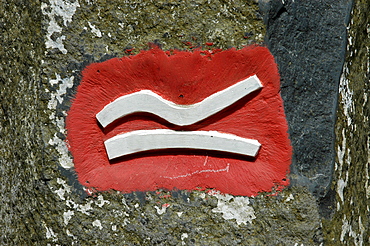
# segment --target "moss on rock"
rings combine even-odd
[[[197,49],[240,47],[256,42],[263,43],[265,29],[256,1],[172,1],[79,1],[58,0],[54,1],[20,1],[1,4],[0,11],[2,37],[0,73],[0,96],[2,103],[0,110],[0,162],[1,191],[3,195],[0,204],[2,219],[0,223],[3,230],[0,240],[3,245],[73,245],[183,245],[292,245],[296,244],[317,245],[324,241],[316,200],[309,191],[301,187],[288,188],[276,195],[262,194],[254,198],[233,197],[223,198],[209,191],[175,191],[139,192],[125,194],[115,191],[98,193],[88,196],[78,183],[73,169],[63,168],[71,164],[71,158],[63,141],[65,136],[64,118],[81,77],[80,73],[87,64],[121,56],[134,54],[149,47],[148,43],[159,45],[164,49]],[[341,218],[339,212],[328,235],[339,232]],[[234,209],[239,213],[227,220],[225,213]],[[363,205],[361,193],[354,201]],[[349,205],[343,209],[349,216]]]

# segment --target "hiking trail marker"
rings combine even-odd
[[[287,132],[288,128],[280,95],[280,80],[275,62],[267,47],[251,46],[240,50],[231,49],[223,51],[163,51],[157,47],[134,56],[113,59],[100,63],[91,64],[84,70],[82,80],[67,116],[67,140],[72,153],[79,181],[85,186],[101,190],[113,189],[125,192],[154,190],[159,188],[170,189],[193,189],[214,188],[225,193],[250,196],[266,191],[279,190],[290,183],[287,179],[292,151]]]

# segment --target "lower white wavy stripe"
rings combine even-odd
[[[257,155],[261,145],[257,140],[243,138],[235,135],[217,132],[218,131],[176,131],[165,129],[157,129],[155,130],[141,130],[129,132],[112,137],[104,142],[107,153],[110,160],[119,157],[140,152],[152,150],[173,149],[199,149],[220,151],[254,157]]]

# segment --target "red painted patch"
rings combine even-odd
[[[291,161],[291,148],[287,132],[287,123],[285,118],[282,100],[279,93],[280,83],[277,67],[272,56],[266,47],[251,46],[240,50],[231,49],[219,52],[205,51],[177,51],[165,52],[157,48],[142,52],[138,55],[113,59],[100,63],[92,64],[83,71],[83,77],[67,117],[67,140],[70,146],[79,180],[84,186],[94,187],[99,191],[113,189],[125,192],[154,190],[159,188],[172,189],[185,189],[214,188],[228,194],[252,196],[264,191],[268,192],[288,185],[287,175]],[[254,74],[258,76],[263,85],[262,89],[247,96],[221,112],[193,125],[181,127],[172,125],[150,114],[126,116],[103,129],[98,123],[95,116],[106,105],[121,96],[144,89],[151,90],[165,98],[178,104],[193,104]],[[118,134],[136,130],[150,130],[159,129],[217,131],[257,140],[263,145],[255,159],[209,151],[173,150],[144,153],[109,161],[104,146],[104,141]]]

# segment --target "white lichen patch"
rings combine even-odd
[[[48,82],[53,86],[54,85],[58,85],[59,83],[59,87],[56,91],[52,96],[48,104],[48,108],[55,108],[57,105],[57,100],[60,104],[62,103],[64,99],[63,97],[66,93],[67,92],[67,88],[72,88],[74,79],[74,76],[69,77],[65,78],[62,79],[60,75],[55,73],[56,79],[52,79]]]
[[[74,238],[72,239],[77,239],[77,237],[71,233],[67,228],[66,231],[67,236]],[[72,245],[76,244],[78,242],[74,241],[76,242],[72,242]]]
[[[355,110],[355,106],[353,98],[353,91],[350,86],[350,83],[346,76],[349,74],[348,64],[344,64],[342,74],[340,80],[339,91],[340,99],[341,97],[340,103],[343,109],[343,113],[346,120],[346,127],[343,128],[341,133],[342,137],[341,143],[337,147],[337,158],[338,162],[335,165],[335,169],[339,175],[336,189],[337,193],[341,200],[337,202],[337,211],[340,211],[341,205],[345,202],[344,191],[348,183],[348,177],[349,173],[347,168],[347,172],[343,172],[345,166],[351,166],[351,159],[350,150],[347,145],[347,137],[353,137],[353,133],[355,126],[352,122],[352,114]],[[349,43],[352,42],[350,37],[348,41]]]
[[[154,206],[154,207],[159,215],[163,214],[164,212],[165,214],[166,208],[162,208],[164,207],[160,208],[158,206]]]
[[[52,228],[48,228],[45,223],[44,226],[46,230],[46,238],[48,239],[52,239],[53,242],[56,242],[57,240],[57,234],[53,232],[55,231],[52,230]]]
[[[126,202],[125,198],[123,197],[121,201],[123,205],[124,205],[127,210],[129,210],[130,209]]]
[[[69,193],[71,192],[71,188],[65,183],[67,182],[62,179],[58,178],[57,179],[57,183],[63,186],[57,190],[54,191],[54,193],[56,193],[59,197],[61,200],[65,200],[65,196],[64,198],[65,193]]]
[[[72,18],[78,6],[80,6],[77,0],[72,2],[68,0],[49,0],[49,5],[45,3],[42,3],[41,6],[42,13],[49,17],[49,22],[47,28],[46,40],[45,44],[47,49],[49,48],[53,49],[55,48],[60,50],[64,54],[68,53],[63,44],[63,39],[64,41],[66,37],[63,35],[52,39],[53,34],[62,32],[63,28],[57,23],[56,18],[63,18],[63,24],[66,28],[67,24],[72,21]]]
[[[67,225],[74,214],[74,211],[70,210],[67,211],[63,213],[64,224]]]
[[[92,210],[92,206],[90,205],[94,202],[90,200],[89,202],[88,200],[86,204],[81,204],[77,205],[76,203],[77,207],[77,211],[82,212],[84,214],[89,215],[91,214],[87,211]]]
[[[102,37],[102,34],[100,30],[94,25],[89,22],[88,22],[90,29],[91,27],[91,32],[97,36],[98,37]]]
[[[294,198],[293,194],[291,194],[286,198],[285,202],[290,202],[288,201],[294,200]]]
[[[355,246],[362,246],[363,244],[364,235],[365,231],[365,228],[362,223],[361,216],[358,217],[358,222],[359,228],[360,233],[356,233],[356,230],[353,230],[352,226],[350,222],[346,217],[346,215],[344,215],[344,217],[342,220],[342,230],[341,234],[340,239],[341,242],[346,243],[345,240],[345,238],[346,234],[347,234],[354,239],[353,241]]]
[[[95,209],[101,208],[110,204],[111,202],[107,200],[106,201],[102,195],[98,195],[97,199],[86,199],[80,204],[71,199],[72,188],[66,181],[60,178],[57,178],[56,183],[61,187],[54,188],[54,192],[59,198],[65,202],[66,208],[62,216],[64,223],[66,226],[70,224],[70,220],[75,216],[83,214],[91,216],[91,212]],[[124,226],[130,223],[129,214],[125,212],[129,210],[128,205],[126,210],[113,210],[113,214],[117,217],[126,217],[123,221],[123,226]],[[92,225],[102,230],[103,229],[103,225],[101,221],[97,219],[93,221],[94,217],[91,217]],[[47,234],[49,238],[55,237],[57,241],[57,235],[49,228],[47,228]],[[67,235],[75,239],[77,238],[68,231]],[[112,225],[112,229],[117,229],[117,225]]]
[[[73,162],[71,158],[68,153],[68,148],[66,145],[66,143],[55,134],[53,138],[49,140],[48,144],[54,146],[58,152],[60,156],[58,158],[60,164],[63,168],[68,169],[74,167]]]
[[[98,198],[98,202],[95,203],[100,207],[103,207],[105,203],[110,204],[110,201],[106,200],[105,201],[102,195],[99,195]]]
[[[170,206],[170,205],[166,203],[167,204],[163,204],[160,209],[158,206],[154,206],[154,207],[159,215],[161,215],[165,213],[167,208]]]
[[[123,221],[123,224],[121,225],[125,226],[129,224],[130,224],[130,220],[127,218],[126,217]]]
[[[64,99],[65,94],[67,93],[67,89],[73,88],[74,76],[63,78],[58,74],[56,74],[56,79],[49,80],[50,85],[54,86],[58,84],[58,89],[54,92],[50,92],[50,99],[48,103],[48,107],[51,112],[49,118],[53,121],[57,128],[60,133],[64,134],[66,133],[65,126],[65,121],[63,116],[57,116],[55,114],[58,104],[62,104]],[[53,138],[49,140],[49,144],[55,147],[59,154],[59,162],[62,167],[68,169],[73,167],[73,161],[69,155],[68,148],[65,141],[58,137],[56,132]],[[67,115],[65,111],[62,111],[63,115]]]
[[[45,45],[47,49],[59,49],[64,54],[68,53],[63,44],[63,41],[66,37],[62,35],[63,27],[67,27],[76,11],[77,7],[80,6],[78,1],[62,0],[49,0],[49,4],[45,3],[41,4],[42,13],[47,16],[49,20],[47,26],[46,40]],[[68,88],[72,88],[74,79],[74,77],[61,78],[60,74],[56,74],[56,78],[48,80],[51,86],[59,85],[56,91],[50,93],[50,99],[48,103],[48,108],[52,111],[49,117],[57,127],[59,132],[65,134],[65,124],[63,116],[56,116],[55,112],[58,104],[62,104]],[[68,153],[68,149],[65,142],[55,134],[53,138],[49,140],[49,144],[55,147],[59,154],[59,162],[62,167],[67,169],[73,167],[73,162]],[[62,19],[62,23],[58,24],[58,20]],[[61,113],[65,115],[65,111]]]
[[[100,220],[96,220],[92,222],[92,224],[94,227],[98,227],[101,231],[103,228]]]
[[[186,245],[187,244],[183,241],[188,238],[188,234],[186,233],[182,233],[181,236],[182,245]]]
[[[227,194],[223,195],[222,194],[213,192],[212,196],[214,196],[218,199],[218,203],[216,208],[212,209],[212,212],[217,213],[222,213],[222,217],[227,220],[234,219],[238,225],[243,224],[251,223],[256,218],[254,209],[250,205],[249,207],[250,202],[248,197],[236,197]]]
[[[344,189],[347,184],[347,182],[342,179],[339,179],[337,183],[337,192],[342,202],[344,201],[344,197],[343,193]]]

